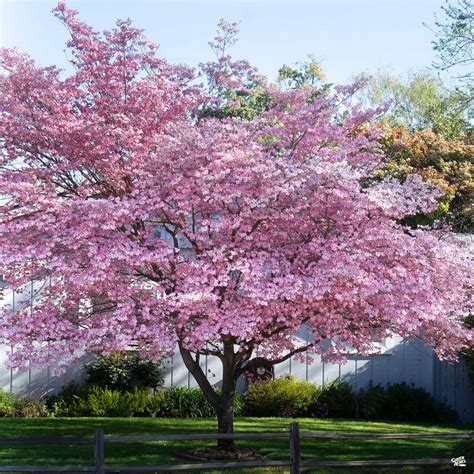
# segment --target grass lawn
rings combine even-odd
[[[211,419],[89,418],[15,418],[2,418],[0,422],[0,436],[92,436],[94,428],[103,428],[106,435],[143,435],[216,432],[216,421]],[[352,440],[306,439],[301,442],[302,459],[338,460],[452,458],[453,446],[460,440],[432,439],[382,439]],[[0,466],[11,465],[93,465],[93,455],[92,446],[42,445],[13,445],[0,445]],[[106,464],[111,465],[156,465],[170,463],[187,463],[191,461],[175,459],[174,452],[185,447],[211,445],[216,442],[194,442],[151,442],[106,445]],[[371,422],[335,419],[306,419],[298,419],[301,431],[382,432],[386,433],[417,432],[471,432],[474,428],[466,426],[392,422]],[[291,420],[282,418],[241,418],[236,421],[236,431],[286,431]],[[288,441],[284,439],[239,441],[239,445],[256,447],[269,459],[288,459]],[[389,470],[374,470],[350,470],[350,472],[395,472],[393,468]],[[251,472],[285,472],[281,470],[267,470],[259,469]],[[432,467],[423,472],[437,472]],[[311,472],[328,472],[326,469]],[[346,472],[340,469],[336,472]]]

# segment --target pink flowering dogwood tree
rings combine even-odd
[[[60,3],[54,13],[70,29],[69,54],[74,71],[68,75],[54,67],[41,67],[16,50],[1,50],[0,105],[1,118],[0,227],[2,271],[13,290],[33,279],[49,280],[31,307],[2,309],[0,335],[12,348],[10,363],[17,368],[27,364],[65,366],[87,353],[125,349],[133,344],[152,357],[170,354],[178,344],[182,358],[217,413],[219,432],[233,431],[232,403],[237,380],[255,353],[277,363],[307,351],[342,360],[349,349],[367,354],[373,341],[395,333],[405,337],[420,337],[443,357],[451,358],[474,340],[463,326],[463,317],[469,309],[469,271],[467,251],[445,231],[408,228],[401,223],[404,217],[436,208],[439,192],[414,174],[404,182],[376,179],[382,161],[369,120],[374,115],[353,107],[349,98],[355,87],[340,87],[331,95],[306,88],[288,91],[269,88],[270,104],[253,121],[213,117],[203,111],[221,104],[226,87],[245,92],[256,73],[245,61],[232,61],[224,47],[235,39],[235,25],[221,24],[222,33],[212,44],[218,60],[201,65],[200,74],[208,76],[207,85],[199,84],[198,70],[169,64],[129,21],[119,21],[113,30],[99,34],[78,19],[77,13]],[[223,365],[222,391],[216,392],[199,364],[202,355],[218,356]],[[305,326],[311,336],[302,344],[294,335]]]

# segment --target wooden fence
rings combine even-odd
[[[94,444],[94,466],[0,466],[0,472],[93,472],[97,474],[131,472],[173,472],[199,470],[226,470],[262,467],[288,467],[290,474],[299,474],[302,468],[343,467],[352,467],[399,466],[448,465],[452,463],[449,459],[395,460],[325,461],[301,461],[300,440],[304,438],[323,439],[391,439],[438,438],[474,439],[474,433],[352,433],[330,432],[300,432],[298,422],[290,423],[289,431],[283,432],[217,434],[189,434],[146,436],[104,436],[103,429],[96,429],[92,438],[72,437],[0,437],[0,444],[64,444],[68,445],[83,444]],[[282,460],[234,461],[215,462],[153,466],[108,466],[105,462],[105,443],[118,443],[164,441],[181,441],[231,439],[237,440],[252,439],[276,439],[285,438],[289,440],[289,457],[287,461]]]

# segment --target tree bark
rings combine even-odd
[[[219,409],[217,413],[218,421],[218,433],[234,433],[234,423],[233,404],[236,388],[236,376],[235,357],[232,341],[226,341],[224,345],[222,361],[223,371],[222,392],[220,397],[221,401]],[[218,449],[233,449],[235,445],[234,440],[218,440]]]
[[[218,432],[223,433],[230,434],[234,432],[234,423],[233,404],[236,388],[236,381],[238,377],[240,366],[240,360],[236,361],[235,354],[233,348],[233,342],[229,341],[224,343],[224,348],[223,353],[218,357],[222,360],[223,374],[222,389],[221,394],[216,393],[200,366],[198,356],[194,359],[190,351],[186,349],[179,342],[179,349],[183,360],[187,368],[193,376],[206,397],[213,407],[217,417],[218,423]],[[233,450],[235,446],[234,440],[218,440],[218,448],[225,450]]]
[[[227,397],[227,399],[222,399],[222,405],[220,409],[216,413],[218,420],[218,432],[221,433],[230,434],[234,432],[234,425],[233,402],[233,394],[232,397]],[[219,449],[226,450],[233,450],[235,446],[235,443],[233,439],[219,439],[217,444]]]

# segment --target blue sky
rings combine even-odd
[[[206,42],[213,37],[217,19],[240,20],[240,40],[231,53],[234,57],[247,59],[263,73],[274,79],[280,66],[303,60],[310,54],[320,59],[329,80],[336,83],[348,82],[356,74],[362,72],[374,73],[379,69],[400,74],[429,67],[434,57],[431,45],[433,34],[422,22],[433,24],[435,12],[439,13],[443,0],[177,0],[78,0],[67,2],[69,6],[79,10],[83,19],[97,29],[102,30],[112,27],[116,18],[131,18],[137,26],[144,28],[148,37],[161,45],[161,55],[172,62],[183,62],[194,65],[213,56]],[[56,0],[0,0],[1,28],[0,44],[9,47],[15,46],[28,53],[43,65],[55,64],[62,67],[68,65],[63,47],[67,37],[66,29],[49,13],[56,4]]]

